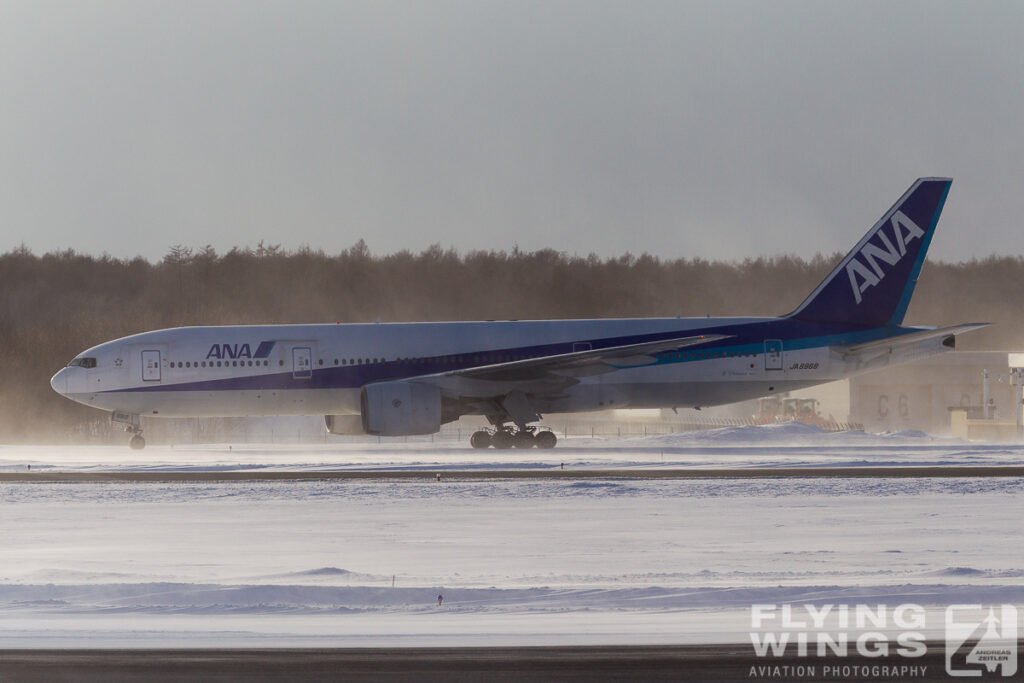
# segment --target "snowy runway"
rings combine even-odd
[[[791,602],[916,603],[935,611],[950,603],[1024,602],[1023,478],[799,479],[770,480],[374,480],[128,483],[1,483],[0,636],[4,647],[319,646],[589,644],[747,642],[750,604]],[[377,456],[379,467],[436,467],[448,462],[444,447],[382,445],[369,448],[214,449],[147,449],[140,463],[118,449],[0,449],[0,467],[12,471],[31,456],[34,470],[82,471],[171,469],[272,470],[322,467],[364,467]],[[906,464],[940,460],[946,464],[1018,464],[1016,448],[928,443],[865,447],[853,455],[867,466],[898,458]],[[767,445],[734,456],[752,467],[851,459],[840,447]],[[572,461],[641,468],[662,466],[649,446],[583,444]],[[552,467],[532,453],[488,454],[458,451],[459,466],[523,467]],[[710,457],[677,445],[665,464],[680,467]]]

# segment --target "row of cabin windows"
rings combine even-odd
[[[169,361],[169,368],[192,368],[235,367],[264,367],[269,366],[269,361],[265,360],[248,360],[212,361],[197,362],[185,361]],[[352,364],[350,365],[386,362],[386,359],[380,359],[376,358],[372,359],[340,359],[340,365]],[[285,366],[285,360],[279,360],[279,366]],[[324,365],[324,360],[319,358],[319,365]],[[334,359],[334,364],[339,366],[339,359]]]
[[[460,356],[450,358],[440,357],[433,357],[417,359],[399,358],[397,362],[421,361],[431,363],[461,363],[469,361],[476,363],[495,363],[515,361],[530,357],[516,354],[486,355]],[[243,367],[267,367],[270,361],[250,360],[233,361],[170,362],[170,368]],[[758,354],[732,351],[723,352],[674,352],[662,355],[668,359],[683,360],[698,360],[729,357],[749,357],[756,358]],[[338,359],[333,360],[335,366],[373,364],[387,361],[381,358],[360,358]],[[73,360],[72,364],[78,365],[77,360],[86,361],[79,364],[85,367],[95,367],[95,359],[86,358]],[[318,359],[318,364],[323,367],[325,359]],[[285,366],[285,360],[279,360],[279,366]],[[90,366],[85,363],[91,361]]]
[[[191,368],[236,367],[255,366],[257,367],[269,365],[269,361],[236,360],[232,361],[208,361],[195,362],[187,361],[183,362],[179,361],[169,361],[169,368]]]
[[[395,362],[412,362],[417,361],[431,363],[461,363],[469,361],[493,363],[524,359],[529,356],[501,354],[496,355],[486,355],[447,357],[432,357],[415,359],[407,358],[398,358]],[[176,368],[250,367],[269,366],[269,361],[233,360],[231,361],[209,361],[193,362],[169,361],[169,367]],[[386,358],[334,358],[333,362],[335,366],[374,364],[388,362]],[[318,359],[318,365],[322,367],[325,363],[325,359]],[[282,358],[279,362],[279,366],[284,366],[285,362]]]
[[[269,361],[265,360],[248,360],[212,361],[197,362],[185,361],[169,361],[169,368],[193,368],[236,367],[264,367],[269,366]],[[341,365],[385,362],[385,359],[375,359],[341,359],[340,363]],[[319,365],[324,365],[324,359],[319,359]],[[279,365],[284,366],[286,361],[280,360]],[[334,364],[339,366],[339,360],[335,359]]]
[[[418,360],[430,363],[463,363],[469,361],[476,363],[488,363],[509,362],[531,357],[517,354],[483,354],[485,355],[459,356],[450,358],[436,357],[422,359],[396,359],[400,362],[408,362],[412,360]],[[683,360],[697,360],[726,357],[755,357],[759,354],[731,351],[724,352],[672,352],[662,355],[668,359]],[[170,362],[170,367],[184,368],[229,367],[261,366],[261,360],[231,360],[233,361]],[[357,358],[342,359],[334,358],[333,362],[335,366],[342,365],[357,365],[386,362],[386,359],[374,358]],[[86,368],[96,368],[96,358],[83,357],[72,360],[67,366],[71,367],[80,366]],[[269,366],[269,361],[263,359],[262,366]],[[323,367],[325,359],[319,359],[318,364]],[[284,367],[285,361],[280,360],[279,365]]]

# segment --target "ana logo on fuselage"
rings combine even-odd
[[[228,359],[253,358],[249,344],[216,344],[212,345],[206,357],[208,359],[214,358],[217,359]]]
[[[846,268],[854,298],[857,304],[861,303],[863,293],[870,287],[877,286],[886,275],[879,263],[881,261],[891,266],[896,265],[907,252],[907,244],[914,239],[924,237],[924,232],[912,220],[900,211],[896,211],[890,221],[892,228],[892,241],[883,229],[884,225],[879,227],[860,251],[851,259]],[[881,240],[882,246],[870,241],[877,237]]]

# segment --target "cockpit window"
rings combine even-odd
[[[68,367],[96,368],[96,358],[90,357],[82,357],[72,360],[68,365]]]

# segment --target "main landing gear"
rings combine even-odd
[[[492,446],[496,449],[502,450],[514,447],[524,449],[535,447],[542,449],[549,449],[554,448],[557,442],[557,437],[552,431],[548,430],[537,431],[536,427],[529,427],[518,428],[508,425],[500,425],[491,430],[480,430],[473,433],[470,440],[471,447],[479,449],[484,449]]]

